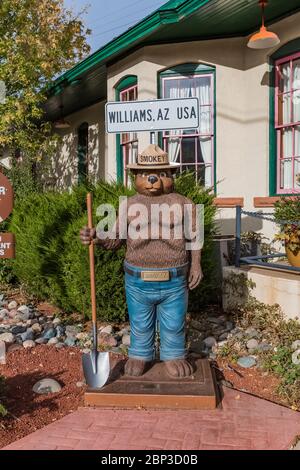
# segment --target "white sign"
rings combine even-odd
[[[106,105],[106,132],[111,133],[139,132],[150,131],[157,131],[181,129],[194,129],[199,127],[199,103],[198,98],[175,99],[165,99],[149,101],[109,102]]]

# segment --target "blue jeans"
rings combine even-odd
[[[129,357],[146,361],[150,361],[154,359],[154,350],[156,323],[158,320],[160,335],[160,359],[164,361],[176,359],[182,359],[186,357],[185,342],[185,320],[188,303],[188,296],[187,275],[182,275],[172,278],[168,281],[145,281],[140,277],[134,276],[125,272],[125,282],[126,296],[131,328],[131,344],[129,350]],[[148,270],[144,268],[140,268],[126,264],[133,271],[143,271]],[[155,269],[165,271],[176,272],[176,269],[168,268],[170,269]]]

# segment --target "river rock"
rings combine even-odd
[[[49,340],[47,344],[50,345],[54,345],[58,343],[60,341],[55,337],[54,337],[50,339]]]
[[[39,381],[34,385],[32,390],[36,393],[39,394],[44,394],[57,393],[61,391],[62,389],[61,385],[55,380],[50,378],[46,378]]]
[[[32,329],[30,328],[29,328],[25,331],[27,332],[22,333],[20,336],[22,340],[22,342],[24,342],[28,340],[34,340],[34,333]]]
[[[112,334],[113,330],[113,327],[110,325],[108,325],[99,329],[100,333]]]
[[[228,334],[229,333],[225,332],[223,333],[219,336],[218,341],[222,341],[221,342],[226,340],[228,338]]]
[[[58,338],[62,338],[60,337],[64,336],[65,332],[65,328],[61,325],[57,325],[55,329],[56,331],[56,337]]]
[[[8,332],[0,334],[0,341],[2,341],[6,343],[7,344],[11,344],[15,342],[15,337],[12,333]]]
[[[8,318],[9,312],[7,309],[1,309],[0,312],[0,320],[2,320],[6,318],[7,316]]]
[[[25,332],[27,330],[26,326],[16,325],[11,328],[11,333],[15,335],[21,334]]]
[[[237,364],[241,367],[246,368],[250,368],[256,365],[256,359],[250,356],[243,356],[238,359]]]
[[[29,319],[30,310],[28,306],[26,305],[22,305],[16,310],[20,313],[25,317],[29,317],[26,319]]]
[[[35,339],[35,342],[38,344],[45,344],[49,341],[43,337],[39,337]]]
[[[264,352],[271,351],[273,348],[274,347],[270,344],[266,342],[263,342],[259,344],[257,349],[260,351]]]
[[[71,347],[75,346],[76,341],[75,338],[75,337],[68,336],[65,341],[64,343],[66,346],[70,346]]]
[[[53,319],[53,325],[56,326],[60,324],[61,324],[61,319],[57,317]]]
[[[12,319],[16,318],[17,314],[17,310],[15,309],[11,309],[13,310],[10,310],[8,316],[10,316],[8,317]]]
[[[55,344],[55,348],[57,349],[61,349],[65,347],[65,344],[61,342],[57,342],[59,343]]]
[[[56,335],[56,330],[52,327],[51,327],[45,331],[43,335],[43,338],[47,340],[51,340],[50,339],[55,337]]]
[[[42,329],[41,325],[39,323],[35,323],[33,324],[32,324],[31,328],[34,332],[35,333],[41,333]]]
[[[122,340],[122,344],[126,346],[130,346],[130,335],[126,334],[127,335],[123,335]]]
[[[297,340],[293,342],[291,346],[291,349],[294,351],[298,350],[299,348],[300,350],[300,340]]]
[[[110,347],[116,347],[118,343],[116,339],[111,335],[104,333],[100,333],[100,334],[98,337],[98,345]]]
[[[254,327],[248,327],[245,331],[245,335],[251,339],[254,338],[259,338],[260,334]]]
[[[248,340],[246,345],[248,350],[254,350],[258,348],[259,344],[257,340],[253,338],[253,339]]]
[[[76,337],[77,334],[80,333],[80,328],[78,326],[74,325],[69,325],[65,327],[65,332],[68,337]]]
[[[35,347],[36,343],[32,340],[27,340],[23,342],[23,347],[26,349],[30,349]]]
[[[14,301],[9,302],[8,306],[8,310],[12,310],[17,308],[17,302],[13,300]]]
[[[217,344],[217,343],[216,339],[212,336],[208,337],[204,339],[204,343],[207,348],[211,348]]]

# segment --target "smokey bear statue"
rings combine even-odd
[[[128,165],[134,176],[134,181],[137,194],[128,198],[125,215],[128,230],[126,239],[120,236],[121,215],[125,212],[119,208],[119,216],[115,225],[115,238],[99,236],[98,230],[85,227],[80,231],[80,237],[83,244],[87,245],[92,242],[112,250],[119,248],[124,243],[128,244],[124,263],[126,296],[131,329],[129,358],[125,366],[125,374],[129,376],[142,376],[154,359],[156,325],[158,321],[160,340],[160,359],[164,362],[168,375],[174,378],[182,378],[193,374],[193,368],[186,358],[185,339],[185,321],[188,303],[188,290],[196,288],[202,279],[201,258],[201,245],[193,245],[190,234],[196,232],[184,230],[186,213],[185,207],[189,206],[191,210],[190,222],[195,229],[196,206],[188,199],[174,191],[173,177],[179,165],[175,163],[169,163],[168,155],[156,145],[152,144],[138,157],[137,163]],[[136,228],[136,232],[132,231],[132,226]]]

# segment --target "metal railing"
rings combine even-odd
[[[280,258],[286,258],[286,253],[280,253],[265,255],[253,256],[249,256],[241,257],[241,241],[242,215],[243,215],[269,221],[275,224],[283,225],[288,224],[300,225],[300,221],[277,220],[275,221],[273,213],[266,213],[245,211],[241,206],[236,206],[236,226],[235,249],[235,266],[240,268],[241,264],[263,266],[271,268],[284,269],[290,271],[296,272],[300,272],[300,268],[292,266],[285,264],[268,262],[264,260]]]

